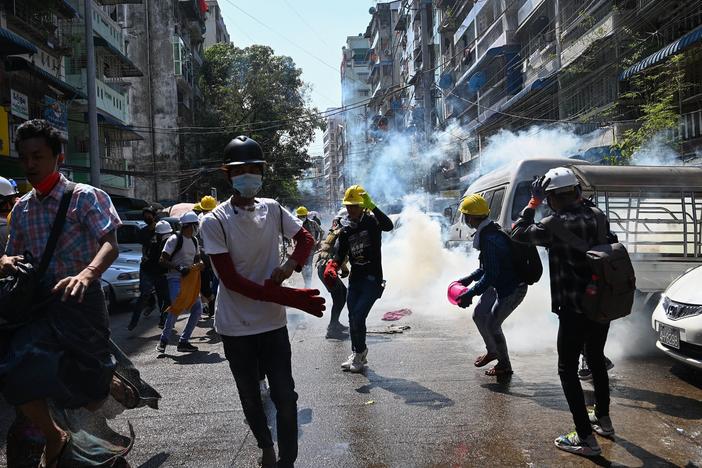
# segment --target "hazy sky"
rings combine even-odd
[[[341,94],[339,68],[341,60],[341,48],[344,44],[347,36],[364,32],[371,18],[368,9],[376,3],[371,0],[219,0],[225,22],[233,43],[241,48],[255,43],[267,45],[273,48],[276,54],[290,56],[303,72],[303,80],[312,85],[311,103],[320,110],[340,106]],[[310,147],[310,154],[320,156],[323,152],[321,132]]]

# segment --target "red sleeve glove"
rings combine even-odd
[[[273,302],[298,309],[306,312],[317,317],[322,317],[325,309],[325,299],[319,296],[320,291],[316,289],[301,289],[289,288],[280,286],[272,280],[267,280],[264,284],[270,302]]]
[[[323,276],[325,285],[330,288],[334,287],[335,283],[338,278],[338,274],[339,266],[337,262],[333,260],[329,260],[324,271]]]
[[[527,206],[529,208],[536,209],[541,205],[542,201],[541,199],[537,198],[532,196]]]
[[[319,296],[319,291],[310,289],[295,289],[282,287],[268,279],[263,286],[250,280],[237,273],[229,253],[210,255],[213,264],[223,285],[228,289],[255,300],[277,303],[283,305],[297,308],[318,317],[323,315],[325,300]]]
[[[290,257],[293,260],[298,264],[296,271],[302,271],[302,266],[306,263],[308,258],[311,253],[315,243],[315,241],[311,234],[305,229],[301,228],[293,238],[295,242],[295,247],[293,252]]]

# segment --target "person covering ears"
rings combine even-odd
[[[587,456],[598,456],[602,451],[593,434],[593,429],[600,435],[612,436],[614,431],[609,414],[610,394],[604,349],[607,339],[609,323],[600,323],[589,319],[581,309],[581,303],[592,274],[585,253],[575,248],[554,232],[559,229],[566,230],[591,245],[600,244],[599,233],[600,223],[605,223],[608,244],[616,242],[616,236],[611,233],[608,221],[602,212],[589,201],[583,198],[580,183],[572,169],[565,167],[558,167],[535,179],[531,187],[532,197],[518,218],[512,232],[512,238],[521,243],[546,247],[548,251],[552,310],[559,317],[559,327],[557,339],[558,372],[566,399],[572,415],[576,430],[556,438],[554,442],[559,449]],[[587,361],[592,374],[595,399],[595,410],[588,412],[578,374],[579,357],[584,347],[587,352]],[[545,199],[554,214],[536,222],[534,213]]]
[[[360,373],[367,362],[368,350],[366,344],[366,319],[374,303],[382,294],[384,287],[381,252],[381,233],[393,230],[393,222],[375,204],[364,188],[358,185],[353,185],[346,190],[342,203],[346,208],[348,215],[338,239],[339,247],[333,259],[328,262],[324,272],[324,280],[327,287],[333,287],[338,279],[338,274],[344,259],[348,257],[351,268],[347,299],[352,347],[352,354],[341,365],[342,369]]]

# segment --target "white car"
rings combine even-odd
[[[118,304],[131,301],[139,297],[139,269],[141,257],[141,253],[131,251],[120,246],[120,252],[118,258],[102,275],[103,289],[106,293],[110,306],[113,307]]]
[[[120,252],[121,252],[127,249],[141,254],[142,248],[139,237],[139,231],[146,226],[146,223],[142,221],[124,220],[121,225],[117,230],[117,240],[120,247]]]
[[[656,346],[671,357],[688,365],[702,369],[702,291],[700,287],[702,283],[702,265],[690,270],[675,280],[663,294],[660,302],[654,311],[652,317],[652,326],[659,336]]]

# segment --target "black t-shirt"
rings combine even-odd
[[[163,249],[168,237],[167,235],[165,239],[161,240],[158,235],[154,233],[150,238],[146,239],[146,243],[144,244],[141,264],[141,268],[153,274],[165,274],[167,270],[160,265],[159,262]]]
[[[340,264],[344,258],[348,256],[351,267],[351,280],[355,277],[373,276],[378,280],[383,279],[381,252],[381,236],[383,231],[390,231],[394,228],[392,221],[380,209],[375,208],[372,213],[365,213],[357,224],[343,227],[338,240],[339,248],[334,260]]]

